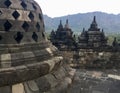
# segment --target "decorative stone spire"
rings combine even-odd
[[[62,25],[62,20],[60,20],[60,25]]]
[[[68,19],[66,20],[65,29],[69,29],[69,26]]]
[[[101,32],[102,34],[103,35],[104,35],[104,31],[103,28]]]
[[[104,30],[102,28],[101,37],[102,37],[101,40],[104,40],[106,38],[105,35]]]
[[[113,46],[117,46],[118,45],[117,38],[115,37],[112,44]]]
[[[85,32],[85,28],[83,28],[83,32]]]
[[[52,36],[56,34],[55,33],[54,29],[52,29],[51,34]]]
[[[94,16],[93,21],[93,23],[97,24],[96,21],[96,16]]]
[[[57,30],[59,31],[63,30],[62,20],[60,20],[60,23]]]
[[[94,16],[93,20],[90,26],[89,31],[99,31],[100,30],[97,25],[96,18],[96,16]]]
[[[103,32],[104,32],[103,28],[102,31]]]
[[[81,36],[87,37],[86,36],[85,27],[84,29],[83,27],[83,30],[81,34]]]

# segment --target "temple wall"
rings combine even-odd
[[[89,67],[93,68],[91,67],[100,68],[119,68],[120,66],[119,61],[120,63],[120,52],[119,51],[117,52],[118,51],[114,52],[107,52],[103,51],[99,52],[100,51],[95,51],[89,49],[85,50],[81,50],[78,52],[74,54],[73,59],[73,64],[70,64],[74,66],[75,65],[82,67]]]

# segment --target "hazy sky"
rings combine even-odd
[[[101,11],[104,12],[117,14],[120,13],[120,0],[34,0],[37,1],[41,8],[42,8],[43,14],[46,14],[51,17],[57,17],[71,14],[82,13],[97,11]]]

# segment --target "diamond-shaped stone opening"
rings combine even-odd
[[[33,2],[32,4],[33,7],[36,11],[37,9],[37,8]]]
[[[36,25],[37,30],[40,31],[40,24],[38,22]]]
[[[32,39],[37,42],[38,40],[38,35],[34,32],[33,31]]]
[[[27,8],[27,4],[23,1],[22,0],[21,5],[25,10]]]
[[[14,10],[13,14],[12,14],[15,19],[18,19],[19,15],[20,16],[19,12],[15,11]]]
[[[7,0],[3,3],[8,7],[13,3],[9,0]]]
[[[11,29],[12,25],[8,20],[7,20],[4,25],[5,31],[9,31]]]
[[[46,33],[42,32],[42,37],[45,38],[45,34]]]
[[[0,40],[2,40],[2,36],[0,36]]]
[[[32,12],[30,12],[28,16],[31,20],[34,20],[34,16]]]
[[[39,19],[42,20],[42,14],[39,14]]]
[[[2,15],[2,11],[0,11],[0,15]]]
[[[29,24],[26,22],[24,22],[22,26],[22,28],[26,31],[28,31],[29,27]]]
[[[17,32],[17,33],[14,37],[14,39],[18,42],[16,43],[20,43],[23,37],[23,33],[21,32]]]

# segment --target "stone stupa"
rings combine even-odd
[[[52,93],[63,93],[59,91],[61,91],[70,83],[71,79],[67,77],[72,77],[73,74],[69,74],[67,73],[71,70],[63,66],[63,57],[59,56],[59,52],[58,51],[47,39],[45,35],[45,29],[42,11],[38,4],[33,0],[0,0],[0,93]]]

